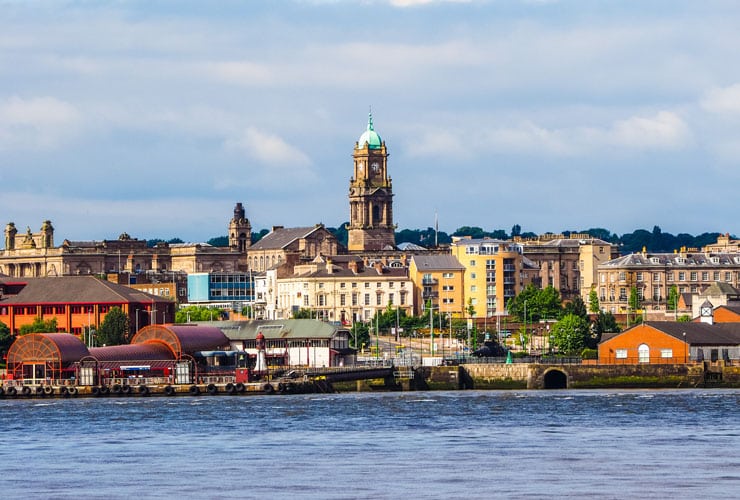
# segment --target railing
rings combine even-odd
[[[537,356],[517,357],[512,358],[509,362],[506,357],[485,357],[481,358],[471,357],[449,360],[449,362],[463,364],[505,364],[508,362],[514,364],[550,364],[563,365],[582,364],[582,357],[567,357],[551,356],[541,357]]]

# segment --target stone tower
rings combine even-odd
[[[230,248],[237,250],[241,253],[246,253],[247,248],[249,248],[251,244],[251,225],[245,214],[245,210],[241,202],[235,204],[233,219],[232,218],[229,224],[229,244]]]
[[[387,248],[395,248],[395,241],[392,205],[392,181],[387,172],[387,152],[385,143],[375,131],[373,126],[372,115],[369,114],[367,129],[361,136],[355,146],[353,154],[354,174],[350,181],[349,193],[350,211],[350,221],[348,227],[348,251],[378,251]]]

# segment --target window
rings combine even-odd
[[[304,295],[303,298],[303,305],[307,307],[308,305],[309,307],[309,299],[308,295]]]
[[[324,287],[324,283],[322,282],[321,282],[318,284],[318,288],[321,289],[325,288]]]
[[[395,297],[394,293],[390,293],[389,296],[389,303],[393,304],[394,302],[395,304]]]
[[[661,349],[661,358],[672,358],[673,356],[672,349]]]
[[[660,279],[661,276],[660,273],[656,273],[658,272],[654,273],[653,274],[653,280],[654,282],[658,282],[662,281]]]
[[[405,305],[406,303],[406,295],[405,293],[401,293],[400,298],[400,305]]]
[[[394,288],[395,282],[391,282],[393,281],[389,282],[388,287],[390,288]]]
[[[641,344],[638,348],[638,362],[641,363],[649,363],[650,361],[650,353],[649,346],[645,344]]]
[[[716,281],[720,281],[720,272],[718,271],[714,271],[713,274],[713,280]]]
[[[358,304],[358,293],[352,293],[352,304],[353,306],[357,306]]]
[[[477,286],[475,285],[471,285],[470,290],[471,293],[477,292]]]
[[[469,262],[469,266],[471,267],[475,267],[476,263],[476,261],[471,259]]]
[[[357,288],[357,283],[355,282],[354,281],[351,285],[352,288]]]
[[[615,353],[617,359],[626,359],[627,357],[627,349],[616,349]]]
[[[370,288],[370,284],[369,282],[365,282],[364,285],[365,288]]]
[[[443,285],[442,289],[444,290],[442,291],[452,291],[454,290],[454,286],[452,285]]]
[[[444,272],[442,276],[447,279],[451,278],[453,277],[453,273],[449,272]]]
[[[725,281],[727,282],[731,282],[732,280],[732,273],[730,272],[725,272]]]
[[[701,280],[704,281],[708,281],[709,279],[709,273],[705,271],[701,273]]]
[[[340,294],[340,305],[342,306],[346,306],[346,294]]]
[[[642,282],[643,280],[643,273],[641,272],[637,272],[636,275],[636,279],[638,282]]]
[[[495,260],[491,259],[487,259],[486,262],[486,269],[489,270],[495,270]]]
[[[624,272],[619,272],[619,281],[625,281],[626,279],[626,273]]]
[[[382,293],[377,293],[376,296],[376,305],[379,305],[377,306],[383,305],[382,299],[383,295]]]
[[[471,279],[474,280],[476,279],[476,273],[471,273]]]
[[[347,283],[343,282],[341,283],[340,284],[340,289],[344,289],[346,288],[346,284]]]
[[[371,302],[370,295],[371,294],[367,293],[364,296],[364,304],[368,306],[369,306]]]
[[[673,282],[674,278],[674,276],[673,272],[670,272],[666,275],[668,283],[669,282]]]
[[[682,282],[685,281],[686,281],[686,273],[684,272],[679,272],[678,275],[678,280]]]
[[[380,288],[382,287],[382,283],[380,282],[379,282],[376,284],[376,288]]]
[[[627,297],[626,288],[622,287],[619,290],[619,300],[622,301],[626,301],[627,299]]]
[[[698,273],[694,271],[695,272],[690,272],[690,281],[697,281]]]
[[[450,298],[443,298],[443,303],[446,304],[450,304],[454,303],[454,299]]]

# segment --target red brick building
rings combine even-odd
[[[152,324],[173,323],[175,313],[175,302],[167,298],[153,295],[91,276],[74,276],[39,278],[13,278],[5,276],[0,278],[0,321],[9,327],[12,332],[17,334],[22,326],[33,323],[37,317],[45,321],[57,319],[57,331],[81,335],[87,327],[95,329],[102,323],[107,313],[114,307],[118,307],[128,315],[131,336],[142,327]]]

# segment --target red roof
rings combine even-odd
[[[159,342],[154,343],[147,343],[111,346],[92,348],[89,349],[90,355],[100,361],[119,361],[123,362],[134,361],[163,360],[172,360],[176,359],[174,354],[168,346]]]
[[[150,325],[143,328],[133,337],[131,344],[137,344],[155,342],[163,342],[179,357],[183,354],[192,354],[199,351],[209,350],[222,350],[227,348],[230,344],[229,340],[220,329],[212,326],[190,325],[169,325]]]
[[[7,360],[8,364],[32,361],[45,361],[65,364],[74,362],[89,354],[88,349],[80,339],[74,335],[66,333],[31,333],[17,338],[8,351]]]

